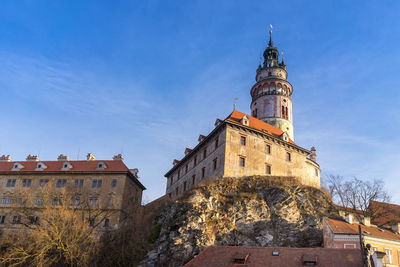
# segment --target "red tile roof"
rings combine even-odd
[[[120,160],[99,160],[89,161],[84,160],[80,161],[66,161],[73,166],[72,168],[67,170],[62,170],[65,161],[26,161],[4,162],[0,162],[0,173],[9,172],[45,172],[43,173],[50,172],[128,172],[129,168]],[[46,164],[47,168],[39,171],[34,171],[37,167],[38,163]],[[18,163],[25,167],[17,171],[12,171],[13,166],[14,168],[15,163]],[[98,162],[103,162],[107,167],[103,169],[98,169]]]
[[[370,207],[368,208],[375,209],[379,209],[379,213],[380,212],[384,213],[378,218],[373,220],[372,222],[377,225],[384,226],[390,226],[391,223],[396,222],[400,222],[400,205],[392,204],[383,202],[371,201],[370,203]]]
[[[256,118],[241,112],[235,110],[224,120],[242,124],[241,123],[241,121],[244,116],[247,116],[249,119],[249,127],[252,128],[262,131],[267,131],[267,132],[275,137],[279,138],[284,132],[280,129]],[[289,139],[289,143],[296,145],[293,141],[293,140]]]
[[[362,267],[360,251],[356,249],[315,248],[300,248],[278,247],[254,247],[232,246],[210,246],[203,251],[184,266],[187,267],[198,267],[205,266],[209,267],[220,266],[235,266],[258,267],[296,267],[305,266],[304,261],[316,261],[316,266],[333,267],[333,266],[348,267]],[[279,256],[273,256],[273,252],[279,252]]]
[[[89,173],[111,173],[126,172],[131,179],[141,188],[144,190],[146,189],[143,185],[124,163],[122,160],[96,160],[90,161],[83,160],[79,161],[24,161],[4,162],[0,162],[0,174],[27,173],[39,173],[56,173],[54,172],[63,173],[80,173],[84,172]],[[21,164],[24,168],[17,170],[13,171],[12,169],[16,163]],[[42,163],[48,167],[41,170],[36,170],[38,163]],[[62,169],[65,162],[67,162],[73,167],[65,170]],[[99,169],[99,162],[105,164],[106,168]]]
[[[330,218],[326,218],[326,220],[329,225],[332,229],[335,234],[345,234],[356,235],[359,233],[358,228],[359,224],[350,224],[346,221],[338,220]],[[388,229],[383,229],[379,227],[373,226],[369,226],[361,225],[361,229],[363,233],[364,236],[368,236],[399,241],[400,241],[400,235],[393,232]]]

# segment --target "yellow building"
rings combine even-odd
[[[380,227],[370,224],[369,218],[364,218],[363,222],[358,222],[352,214],[348,213],[345,220],[334,219],[330,218],[324,218],[323,222],[324,242],[324,247],[329,248],[337,248],[358,249],[360,248],[359,225],[361,226],[361,232],[365,245],[369,244],[371,247],[371,253],[378,251],[383,252],[386,254],[383,260],[385,265],[383,266],[400,266],[400,246],[399,223],[393,223],[391,228]]]
[[[318,188],[320,187],[320,168],[316,161],[315,148],[305,149],[295,144],[294,139],[292,100],[293,86],[286,80],[287,76],[286,65],[283,60],[279,61],[279,51],[273,44],[270,31],[270,39],[264,54],[264,64],[260,64],[256,72],[256,82],[251,89],[252,102],[250,106],[252,116],[240,112],[235,110],[224,120],[217,119],[214,130],[207,136],[200,135],[198,145],[193,149],[186,148],[183,159],[173,161],[173,167],[164,175],[167,179],[166,194],[174,198],[191,188],[203,179],[219,177],[239,177],[255,175],[264,175],[292,177],[297,179],[300,183]]]
[[[110,217],[102,218],[101,229],[116,229],[130,213],[138,211],[141,206],[142,192],[145,188],[138,179],[138,169],[130,170],[124,163],[121,155],[115,156],[113,160],[96,160],[92,154],[88,154],[87,160],[75,161],[70,161],[67,156],[60,155],[57,161],[40,161],[38,157],[29,155],[25,161],[12,161],[10,156],[0,156],[0,228],[4,231],[20,228],[20,224],[27,223],[40,222],[40,211],[48,204],[56,207],[62,204],[62,201],[67,201],[66,196],[74,196],[68,200],[71,207],[86,204],[88,209],[107,211]],[[34,216],[24,217],[21,209],[32,208]],[[26,200],[27,196],[33,200],[27,207]],[[94,218],[91,224],[97,223]]]

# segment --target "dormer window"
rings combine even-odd
[[[105,163],[103,162],[98,162],[98,166],[97,169],[105,169],[107,167]]]
[[[47,168],[47,166],[42,162],[38,162],[35,170],[37,171],[41,171]]]
[[[62,166],[62,170],[66,171],[72,168],[73,168],[72,164],[67,161],[65,161]]]
[[[13,171],[18,171],[22,169],[23,168],[25,167],[21,164],[17,162],[15,163],[14,164],[12,170]]]
[[[246,116],[244,116],[241,121],[242,124],[248,126],[249,126],[249,118]]]

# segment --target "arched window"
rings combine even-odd
[[[283,106],[281,106],[281,117],[285,118],[285,107]]]
[[[285,116],[287,120],[288,118],[288,107],[286,107],[285,110],[285,115],[287,116]]]

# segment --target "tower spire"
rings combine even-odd
[[[272,28],[273,28],[271,24],[270,25],[269,35],[270,39],[269,37],[269,44],[268,42],[269,47],[272,47],[273,46],[272,35]]]

